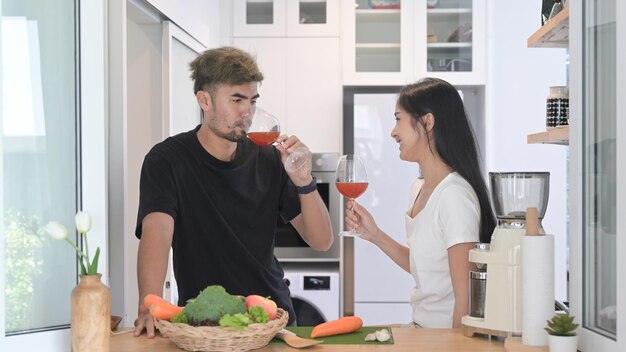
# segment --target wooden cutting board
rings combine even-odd
[[[354,333],[316,338],[315,340],[323,341],[322,344],[373,344],[371,345],[380,344],[394,344],[393,337],[391,328],[384,326],[370,326],[364,327]],[[384,342],[376,341],[366,342],[364,339],[367,334],[374,332],[383,328],[388,330],[392,337],[388,340]],[[313,327],[288,327],[286,329],[293,332],[302,337],[309,338]],[[271,343],[284,343],[284,341],[274,338]]]

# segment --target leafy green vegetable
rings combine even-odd
[[[232,327],[243,329],[247,326],[253,322],[247,313],[238,313],[232,315],[228,314],[224,315],[219,321],[219,326]]]
[[[173,323],[181,323],[188,324],[188,320],[187,316],[184,311],[184,310],[182,311],[172,318],[169,320]]]
[[[247,313],[227,314],[221,317],[219,321],[219,325],[222,326],[234,327],[236,328],[243,329],[249,325],[253,323],[267,323],[269,319],[268,313],[262,308],[258,306],[254,306],[249,309]]]
[[[267,323],[269,320],[269,316],[266,310],[259,306],[253,306],[248,309],[248,314],[253,322],[256,323]]]

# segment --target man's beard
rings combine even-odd
[[[246,123],[243,121],[238,121],[233,124],[230,128],[235,128],[239,127],[243,130],[239,131],[235,130],[231,130],[228,132],[223,132],[218,129],[214,124],[210,123],[208,125],[209,129],[216,135],[229,141],[234,142],[240,142],[246,140]]]

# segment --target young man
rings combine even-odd
[[[222,285],[231,294],[268,296],[289,313],[289,322],[294,323],[295,317],[288,288],[283,281],[283,270],[273,254],[275,223],[278,215],[292,224],[311,247],[318,250],[328,250],[333,242],[333,233],[328,211],[315,187],[315,179],[310,175],[311,165],[305,165],[307,172],[286,173],[282,163],[292,151],[304,144],[295,136],[280,135],[275,146],[260,147],[250,142],[246,136],[259,96],[257,89],[263,77],[254,59],[248,54],[236,48],[225,47],[206,51],[190,64],[196,98],[203,112],[202,123],[193,130],[171,137],[153,147],[146,156],[141,171],[139,208],[136,235],[140,240],[138,255],[139,308],[135,328],[135,337],[146,329],[148,337],[154,337],[154,321],[143,304],[143,298],[150,293],[161,295],[167,267],[169,248],[173,248],[174,271],[178,286],[180,306],[210,285]]]

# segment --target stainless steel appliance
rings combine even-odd
[[[282,219],[278,216],[275,240],[275,247],[274,252],[277,258],[282,261],[299,261],[303,260],[324,261],[339,261],[340,253],[340,241],[337,237],[329,250],[325,252],[311,249],[290,223],[283,223]],[[327,207],[329,211],[334,234],[338,232],[340,228],[340,195],[335,186],[335,172],[339,155],[336,153],[314,153],[312,157],[312,173],[317,179],[317,185],[318,191]]]
[[[470,309],[470,316],[478,318],[484,318],[484,307],[486,291],[487,269],[487,265],[483,263],[476,263],[477,271],[470,271],[470,303],[469,301]],[[478,250],[489,250],[491,244],[487,243],[475,243],[474,248]]]

